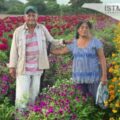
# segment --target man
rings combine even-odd
[[[13,37],[10,54],[10,61],[9,65],[10,71],[10,75],[15,78],[16,78],[16,98],[15,103],[16,107],[18,110],[22,110],[27,108],[27,104],[34,104],[35,100],[38,95],[40,87],[40,79],[44,69],[49,69],[49,61],[48,61],[46,41],[48,41],[55,45],[60,45],[63,43],[60,41],[54,40],[44,25],[40,24],[37,23],[38,15],[36,8],[32,6],[29,6],[25,8],[24,14],[25,23],[21,26],[16,29],[13,35]]]

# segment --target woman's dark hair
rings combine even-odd
[[[76,29],[76,34],[75,38],[78,39],[79,37],[78,30],[80,26],[84,23],[86,23],[88,25],[89,29],[92,29],[92,25],[91,22],[87,21],[80,21],[77,26]]]

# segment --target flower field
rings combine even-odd
[[[109,99],[105,103],[106,109],[102,109],[98,106],[95,106],[91,97],[84,98],[80,92],[80,88],[73,85],[71,81],[71,72],[72,58],[71,54],[60,56],[49,55],[49,59],[51,68],[45,72],[45,77],[43,83],[43,91],[38,97],[34,106],[29,105],[30,112],[23,115],[19,115],[19,120],[120,120],[120,23],[113,19],[103,15],[92,15],[82,14],[84,15],[72,16],[39,16],[38,22],[44,24],[48,29],[54,38],[62,38],[66,40],[70,40],[74,38],[76,29],[76,26],[80,20],[87,20],[91,21],[93,25],[93,29],[92,31],[93,35],[100,39],[104,45],[104,49],[107,61],[108,75],[108,79]],[[14,17],[10,16],[12,17],[7,17],[3,19],[0,19],[0,120],[13,120],[15,112],[14,106],[15,94],[15,80],[11,78],[8,71],[7,64],[9,61],[9,57],[10,47],[13,35],[13,31],[24,22],[23,16],[18,17]]]

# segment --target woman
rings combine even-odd
[[[69,52],[72,52],[73,56],[73,62],[72,73],[73,81],[74,81],[76,85],[80,85],[81,87],[82,94],[86,96],[87,94],[91,94],[96,100],[96,94],[98,86],[100,81],[104,84],[107,84],[107,80],[106,65],[106,61],[103,49],[103,45],[102,45],[101,41],[93,37],[90,31],[92,28],[92,26],[90,22],[86,21],[82,21],[78,24],[77,29],[77,31],[76,36],[72,42],[72,43],[66,45],[64,48],[60,49],[56,49],[51,51],[51,53],[56,54],[65,54]]]

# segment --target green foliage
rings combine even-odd
[[[72,82],[70,80],[64,79],[60,79],[56,81],[55,85],[51,88],[50,88],[46,91],[45,89],[44,94],[53,96],[52,97],[52,100],[46,102],[50,104],[49,105],[53,107],[54,111],[53,113],[46,115],[47,109],[42,109],[42,114],[38,112],[38,113],[31,112],[28,118],[30,118],[27,120],[32,120],[32,118],[37,118],[34,120],[40,120],[38,119],[45,120],[55,120],[53,119],[62,120],[95,120],[103,120],[103,116],[105,115],[107,111],[101,109],[95,106],[91,98],[88,97],[88,98],[84,100],[80,93],[80,92],[77,88],[75,94],[71,94],[69,94],[73,92],[74,93],[75,88],[72,86]],[[64,100],[68,100],[69,102],[65,104],[70,108],[70,112],[69,112],[63,108],[66,107],[61,105],[56,105],[54,101],[63,101],[62,105],[63,103],[64,105]],[[60,115],[59,112],[58,112],[61,108],[63,110]],[[61,95],[62,93],[67,94],[62,96]],[[75,114],[76,118],[72,118]],[[63,92],[66,91],[65,93]],[[108,120],[108,115],[107,118]],[[54,92],[55,91],[57,92]],[[55,114],[56,113],[58,114]]]
[[[7,14],[13,14],[11,13],[18,14],[23,14],[24,12],[24,6],[20,4],[18,4],[14,5],[14,6],[9,8],[7,12]]]
[[[38,13],[43,15],[43,14],[60,15],[70,14],[87,13],[96,13],[95,11],[81,8],[81,5],[88,2],[93,3],[98,3],[101,1],[99,0],[91,0],[93,1],[87,0],[71,0],[70,3],[71,4],[65,5],[58,5],[56,1],[57,0],[27,0],[27,3],[23,3],[18,0],[1,0],[0,3],[0,13],[17,14],[23,14],[24,12],[25,5],[26,6],[31,5],[35,6],[38,10]]]
[[[24,8],[24,4],[21,2],[17,0],[10,0],[6,1],[5,5],[7,9],[6,13],[9,14],[14,14],[12,13],[17,14],[23,14]]]
[[[44,81],[43,80],[44,85],[42,86],[46,87],[48,85],[53,86],[57,79],[62,79],[66,78],[68,79],[72,77],[71,75],[72,73],[71,74],[72,70],[72,58],[71,54],[66,54],[68,55],[60,56],[50,55],[49,58],[50,64],[50,68],[49,70],[45,70],[45,74]],[[66,35],[62,34],[64,35],[54,36],[58,39],[61,39],[62,38],[67,41],[67,40],[69,41],[73,39],[73,33],[64,33],[68,35]],[[50,47],[55,47],[53,46],[52,46]]]
[[[28,117],[27,120],[40,120],[40,114],[33,112],[31,112]]]
[[[50,13],[48,14],[53,14],[53,13],[57,15],[58,14],[60,10],[59,6],[56,2],[56,0],[46,0],[45,4],[46,2],[46,12],[45,10],[46,14]]]
[[[113,32],[115,28],[115,25],[114,24],[109,27],[106,27],[102,30],[97,30],[97,29],[93,31],[94,35],[101,40],[102,40],[102,41],[104,45],[104,49],[106,57],[111,56],[112,53],[116,51],[114,42],[113,41],[114,36],[114,32]]]
[[[6,10],[7,9],[5,5],[5,0],[0,0],[0,11],[2,11],[2,12]]]
[[[97,28],[93,31],[96,37],[98,37],[98,38],[106,40],[110,42],[113,42],[114,34],[114,30],[116,26],[117,25],[113,24],[112,25],[108,27],[109,26],[103,28],[105,29],[102,30],[98,30]]]
[[[0,104],[0,120],[13,120],[14,115],[15,111],[15,110],[14,106],[11,106],[9,102],[9,99],[7,98],[5,98],[3,103]]]
[[[95,11],[87,9],[81,8],[81,6],[85,3],[99,3],[102,1],[98,0],[70,0],[69,4],[70,3],[71,4],[70,7],[72,7],[72,11],[70,12],[78,14],[79,13],[97,13]]]
[[[54,85],[57,80],[58,79],[62,79],[67,78],[68,80],[71,76],[71,70],[72,72],[71,64],[72,66],[71,61],[72,63],[71,55],[67,54],[69,55],[61,56],[56,56],[50,55],[50,69],[45,71],[45,75],[43,83],[44,83],[44,87],[46,87],[48,85],[52,86],[53,85]]]
[[[58,39],[63,38],[64,40],[68,40],[68,41],[73,39],[74,37],[74,32],[70,32],[69,29],[66,29],[64,33],[61,35],[54,36]]]
[[[3,61],[1,62],[6,63],[8,61],[7,50],[6,52],[4,51],[0,51],[0,61]]]

